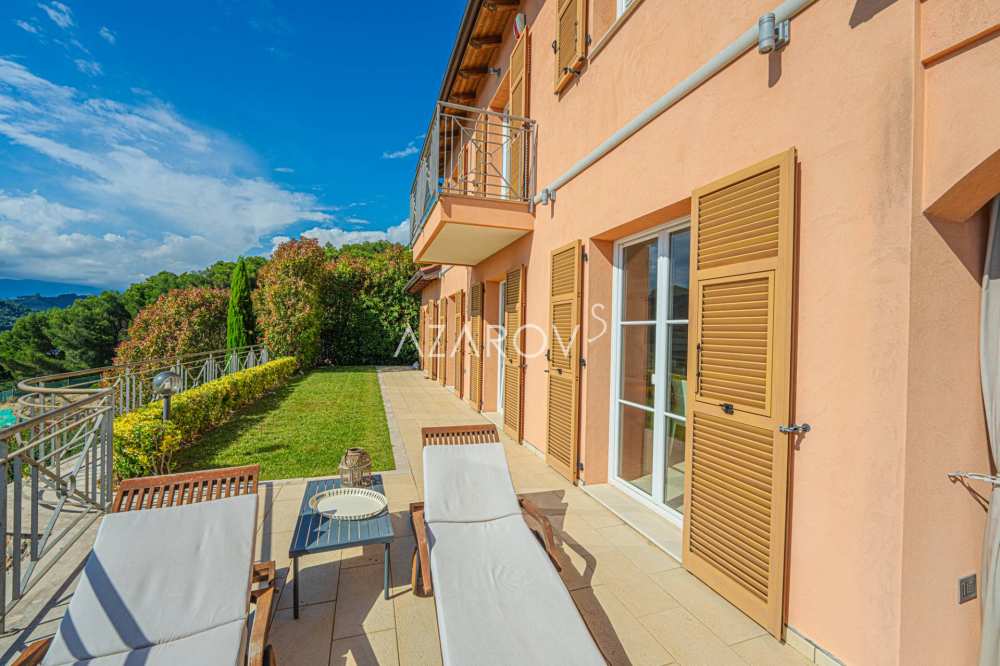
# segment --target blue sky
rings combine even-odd
[[[0,277],[48,279],[119,288],[160,270],[185,271],[242,254],[268,254],[276,240],[305,234],[333,244],[386,237],[404,242],[408,195],[416,158],[464,6],[464,1],[356,3],[327,0],[207,0],[170,2],[5,0],[0,8]]]

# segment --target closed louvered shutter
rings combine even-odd
[[[439,328],[438,333],[438,377],[439,381],[442,386],[446,385],[447,375],[446,368],[448,353],[447,318],[447,298],[441,298],[438,302],[438,324]]]
[[[428,354],[427,366],[428,365],[429,378],[433,380],[437,379],[438,362],[437,355],[439,346],[438,343],[438,308],[436,300],[428,304],[429,315],[427,324]]]
[[[548,367],[547,436],[546,459],[549,465],[572,482],[576,480],[577,464],[578,408],[579,383],[581,284],[581,249],[579,240],[553,251],[550,262],[550,319],[548,347]]]
[[[530,40],[529,31],[525,30],[513,48],[510,58],[508,77],[509,85],[510,113],[513,118],[508,129],[506,140],[510,142],[509,195],[512,199],[522,198],[527,190],[527,185],[525,176],[528,172],[526,162],[527,157],[523,136],[525,132],[523,123],[516,118],[528,118],[529,108]]]
[[[484,286],[481,282],[472,285],[470,296],[469,314],[470,322],[470,337],[468,342],[470,365],[470,402],[477,411],[482,411],[482,382],[483,360],[483,304]]]
[[[465,294],[464,290],[459,290],[455,297],[455,339],[452,345],[455,355],[455,375],[454,379],[455,385],[459,398],[464,397],[464,332],[465,320],[464,316],[465,298]]]
[[[689,402],[686,456],[686,517],[684,525],[684,566],[779,638],[782,631],[788,473],[790,437],[777,429],[790,419],[792,306],[794,283],[794,243],[795,153],[791,150],[698,190],[692,195],[692,292],[694,296],[690,319],[689,376],[696,378],[693,399]]]
[[[524,358],[523,354],[524,340],[523,320],[524,306],[524,266],[508,272],[506,278],[504,325],[505,330],[504,349],[505,370],[504,375],[504,430],[519,443],[523,437],[523,408]]]
[[[557,93],[563,90],[568,83],[572,80],[578,67],[582,64],[586,56],[587,36],[587,5],[586,0],[558,0],[558,19],[557,38],[555,42],[555,89]]]

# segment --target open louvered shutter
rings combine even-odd
[[[549,465],[572,482],[577,476],[578,398],[579,394],[581,284],[581,249],[579,240],[553,251],[550,260],[550,300],[548,364],[547,436],[546,459]]]
[[[425,304],[420,307],[418,329],[418,352],[420,367],[426,377],[427,371],[426,344],[427,340],[426,333],[426,326],[427,308]]]
[[[586,56],[587,38],[587,5],[586,0],[559,0],[557,8],[558,18],[557,37],[554,44],[555,48],[555,91],[560,93],[573,78],[577,69],[583,62]]]
[[[427,344],[428,356],[427,360],[428,374],[429,378],[433,380],[437,378],[438,361],[437,360],[438,342],[437,338],[438,334],[438,309],[436,301],[430,301],[428,305],[427,336]]]
[[[469,313],[470,323],[470,334],[468,342],[468,352],[470,363],[470,401],[476,410],[482,411],[483,340],[483,306],[484,286],[481,282],[472,285],[470,293]]]
[[[696,378],[693,399],[689,400],[686,455],[686,502],[683,547],[684,566],[777,637],[782,635],[788,469],[790,437],[777,429],[790,419],[792,306],[794,283],[794,251],[795,151],[790,150],[692,193],[692,292],[694,296],[690,317],[689,376]]]
[[[511,54],[508,74],[509,88],[509,107],[512,118],[507,129],[505,140],[510,142],[510,158],[508,187],[510,191],[510,198],[515,199],[521,198],[526,190],[525,176],[528,172],[526,162],[527,157],[522,136],[524,132],[524,123],[518,119],[528,117],[529,109],[530,45],[529,31],[525,30],[514,46]]]
[[[523,323],[524,319],[524,267],[520,267],[507,272],[506,279],[504,325],[505,330],[504,347],[505,370],[504,375],[504,430],[519,444],[523,435],[524,341]]]
[[[439,328],[437,333],[438,345],[438,355],[437,359],[438,367],[438,380],[443,387],[446,383],[446,369],[448,345],[447,342],[447,298],[441,298],[438,302],[438,324]]]
[[[465,294],[464,290],[459,290],[455,297],[455,339],[452,345],[455,356],[455,387],[459,397],[460,398],[464,397],[464,353],[465,315],[464,311],[465,303]]]

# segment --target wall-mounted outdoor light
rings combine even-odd
[[[181,377],[178,373],[168,370],[158,373],[153,377],[152,384],[153,393],[163,399],[163,420],[165,421],[169,419],[170,404],[171,396],[181,391]]]
[[[758,52],[762,54],[767,54],[782,48],[790,41],[790,20],[785,20],[778,23],[773,13],[768,13],[761,16],[758,22]]]

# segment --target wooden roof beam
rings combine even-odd
[[[490,11],[496,11],[499,9],[508,9],[520,7],[520,0],[487,0],[484,4],[486,9]]]
[[[459,76],[466,77],[478,75],[484,75],[490,73],[490,68],[485,66],[478,66],[474,67],[463,67],[458,71]]]
[[[470,101],[476,99],[477,95],[475,92],[452,92],[450,95],[451,98],[458,100]]]
[[[502,34],[495,34],[493,35],[485,35],[470,38],[469,43],[470,46],[475,49],[499,45],[502,43]]]

